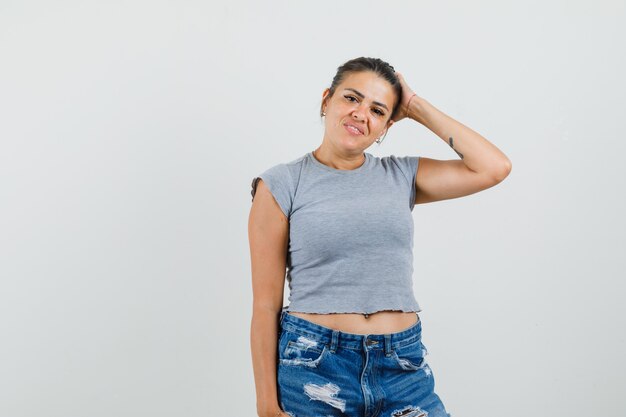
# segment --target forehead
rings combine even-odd
[[[338,86],[337,91],[342,92],[347,88],[352,88],[358,91],[365,96],[365,100],[376,101],[383,103],[390,109],[392,108],[395,96],[395,93],[390,83],[376,74],[370,71],[351,73]]]

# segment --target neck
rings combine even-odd
[[[336,169],[343,170],[352,170],[358,168],[364,164],[366,160],[366,155],[362,152],[354,156],[338,156],[331,152],[327,152],[322,145],[312,152],[314,157],[323,164]]]

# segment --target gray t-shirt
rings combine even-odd
[[[277,164],[253,179],[251,192],[254,199],[258,178],[262,178],[289,222],[289,238],[286,278],[289,284],[289,306],[283,308],[289,311],[315,313],[353,313],[370,314],[381,310],[422,311],[413,293],[413,248],[414,228],[412,212],[416,195],[415,181],[419,156],[393,156],[377,157],[365,152],[366,162],[354,170],[340,170],[322,164],[310,152],[290,162]]]

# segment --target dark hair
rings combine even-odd
[[[336,88],[349,74],[358,72],[369,71],[373,72],[390,83],[396,94],[396,99],[389,120],[397,115],[400,110],[400,102],[402,95],[402,88],[399,80],[395,73],[394,67],[388,63],[378,58],[364,57],[359,57],[346,62],[337,69],[337,72],[332,81],[326,100],[330,99],[334,95]],[[323,117],[323,113],[324,99],[320,106],[320,117]]]

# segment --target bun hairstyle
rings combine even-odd
[[[346,62],[338,68],[336,73],[329,88],[329,93],[325,99],[327,100],[333,96],[338,85],[351,73],[369,71],[373,72],[390,83],[396,94],[396,99],[393,106],[393,110],[390,115],[388,120],[396,116],[400,110],[400,102],[402,95],[402,88],[398,77],[396,76],[394,67],[388,63],[378,58],[364,57],[359,57]],[[320,117],[324,117],[323,108],[325,103],[324,99],[320,106]]]

